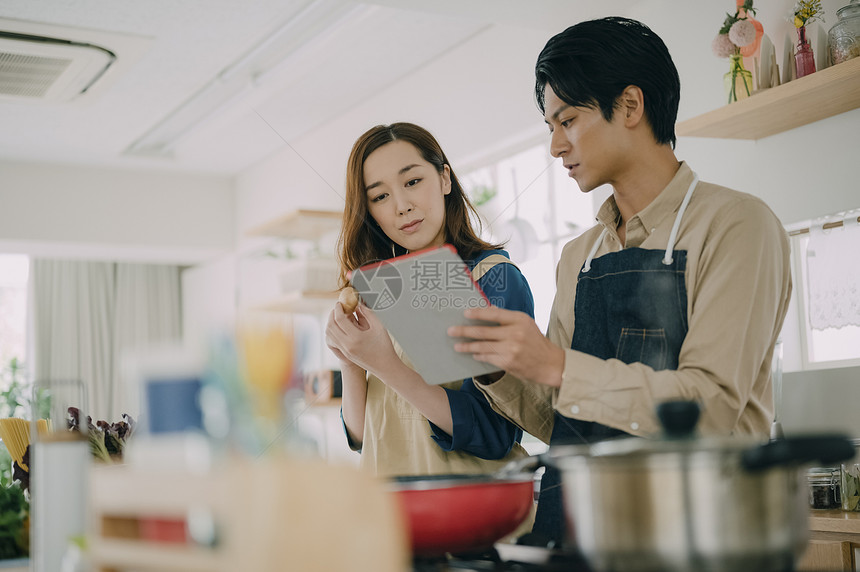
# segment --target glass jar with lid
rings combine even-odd
[[[860,0],[851,0],[848,4],[837,10],[838,21],[829,29],[827,44],[830,63],[834,65],[856,57],[860,56]]]
[[[838,509],[841,507],[840,488],[840,467],[818,467],[809,469],[807,474],[809,483],[809,501],[811,509]]]
[[[860,453],[852,459],[841,464],[840,477],[841,506],[844,511],[860,511]],[[860,439],[854,439],[853,441],[856,451],[860,452]]]

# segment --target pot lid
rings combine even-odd
[[[749,437],[726,437],[712,436],[702,437],[695,435],[681,438],[624,438],[604,441],[594,444],[589,452],[592,457],[621,457],[640,456],[669,453],[688,454],[714,453],[719,454],[741,452],[766,441]]]
[[[857,453],[853,442],[843,434],[833,434],[801,435],[769,441],[751,436],[721,436],[696,437],[695,429],[700,413],[698,403],[688,401],[671,401],[662,403],[657,408],[657,415],[664,430],[662,438],[647,439],[639,438],[626,438],[603,441],[590,446],[587,452],[572,452],[566,458],[561,447],[549,456],[563,465],[567,459],[579,458],[624,462],[657,454],[694,455],[700,459],[704,456],[710,460],[735,458],[746,471],[759,471],[777,467],[793,467],[817,462],[826,467],[855,457]]]

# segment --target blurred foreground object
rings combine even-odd
[[[223,457],[224,464],[202,475],[176,469],[168,471],[126,465],[101,467],[94,471],[91,486],[93,512],[91,537],[91,558],[96,568],[119,570],[206,570],[214,572],[299,570],[303,572],[327,572],[332,570],[356,572],[402,572],[409,569],[409,554],[404,524],[395,498],[379,480],[356,468],[330,465],[320,460],[273,455],[254,460],[243,454]],[[139,524],[141,517],[187,522],[188,530],[184,542],[143,536]],[[191,526],[202,511],[210,514],[215,543],[201,543]]]

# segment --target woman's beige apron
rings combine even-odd
[[[367,400],[361,458],[361,466],[381,476],[490,473],[499,469],[511,460],[528,455],[520,444],[516,443],[507,456],[498,460],[487,460],[459,451],[446,452],[433,441],[429,422],[417,409],[370,373],[368,379]],[[480,261],[472,271],[472,278],[476,281],[497,264],[512,262],[502,255],[494,254]],[[407,366],[414,367],[396,341],[392,340],[397,354]],[[459,390],[463,380],[442,384],[444,388]]]

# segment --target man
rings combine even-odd
[[[791,293],[788,238],[775,214],[758,198],[702,181],[674,153],[674,130],[680,91],[678,73],[663,41],[640,22],[614,17],[580,23],[549,39],[536,64],[536,97],[551,134],[551,150],[584,193],[608,183],[614,191],[598,211],[597,225],[564,247],[557,269],[557,290],[545,338],[527,315],[496,308],[468,310],[466,316],[499,323],[497,327],[455,327],[448,334],[474,339],[456,347],[508,372],[498,381],[479,384],[499,412],[548,443],[592,442],[618,435],[656,435],[660,430],[655,413],[657,403],[674,399],[697,400],[704,411],[698,429],[705,433],[767,435],[773,414],[770,368],[773,348],[781,328]],[[543,482],[534,531],[558,542],[564,541],[564,520],[557,472],[548,470]]]

